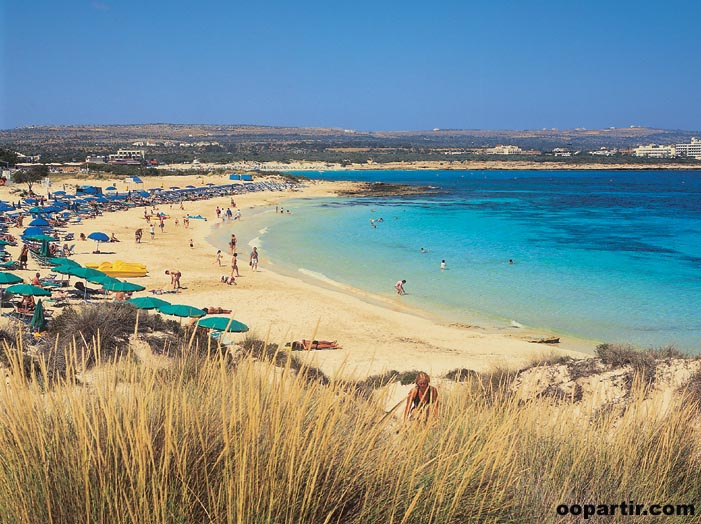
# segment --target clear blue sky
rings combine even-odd
[[[367,0],[281,1],[85,0],[0,0],[0,129],[46,124],[194,123],[340,127],[361,130],[420,130],[436,128],[490,129],[591,128],[639,126],[692,130],[701,130],[701,26],[698,1],[558,0],[401,1]]]

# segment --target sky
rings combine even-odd
[[[267,1],[214,0],[0,0],[0,130],[33,125],[93,125],[155,123],[238,124],[355,129],[361,131],[451,129],[559,129],[639,126],[693,131],[701,129],[701,39],[697,0],[640,1],[506,0],[330,0]]]

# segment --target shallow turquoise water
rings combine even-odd
[[[598,341],[629,342],[643,347],[673,344],[688,351],[701,352],[701,172],[478,172],[474,171],[418,172],[373,171],[318,174],[322,178],[430,184],[440,189],[438,194],[397,198],[347,198],[289,202],[292,214],[279,215],[272,208],[233,225],[242,245],[253,241],[282,270],[322,282],[339,283],[392,298],[396,280],[406,278],[408,295],[401,300],[456,322],[504,325],[513,322]],[[224,249],[230,230],[222,227],[217,241]],[[447,261],[447,271],[439,270],[442,258]]]

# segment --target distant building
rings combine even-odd
[[[117,153],[109,155],[109,163],[138,163],[145,158],[145,150],[129,149],[119,149]]]
[[[609,149],[606,147],[602,147],[598,150],[591,151],[587,152],[591,155],[598,156],[612,156],[618,153],[618,149]]]
[[[555,157],[568,157],[572,156],[572,152],[570,150],[563,148],[554,148],[552,151]]]
[[[512,145],[498,145],[492,148],[485,149],[485,154],[492,155],[512,155],[523,154],[523,151],[520,147]]]
[[[701,139],[697,138],[691,138],[691,142],[688,144],[676,144],[675,147],[677,156],[692,157],[697,159],[701,159]]]
[[[663,145],[651,144],[644,146],[639,146],[633,150],[635,157],[661,158],[674,158],[676,155],[676,145]]]
[[[107,161],[107,157],[103,155],[88,155],[86,158],[85,162],[87,163],[96,164],[105,164]]]

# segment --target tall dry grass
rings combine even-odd
[[[5,346],[10,365],[5,389],[0,395],[0,523],[366,523],[569,522],[554,511],[561,503],[692,503],[699,500],[699,446],[696,406],[675,398],[670,405],[651,406],[641,393],[625,410],[594,414],[584,406],[543,399],[524,404],[513,399],[504,380],[486,382],[473,376],[443,395],[438,423],[405,427],[346,383],[310,380],[303,369],[282,368],[255,357],[232,362],[224,352],[187,350],[167,368],[148,367],[134,358],[114,357],[100,368],[100,378],[87,385],[78,347],[73,348],[65,377],[53,385],[44,364],[28,377],[19,350]],[[665,517],[664,522],[694,522],[688,517]],[[590,522],[633,522],[627,518],[604,518]],[[636,517],[634,522],[656,522]]]

